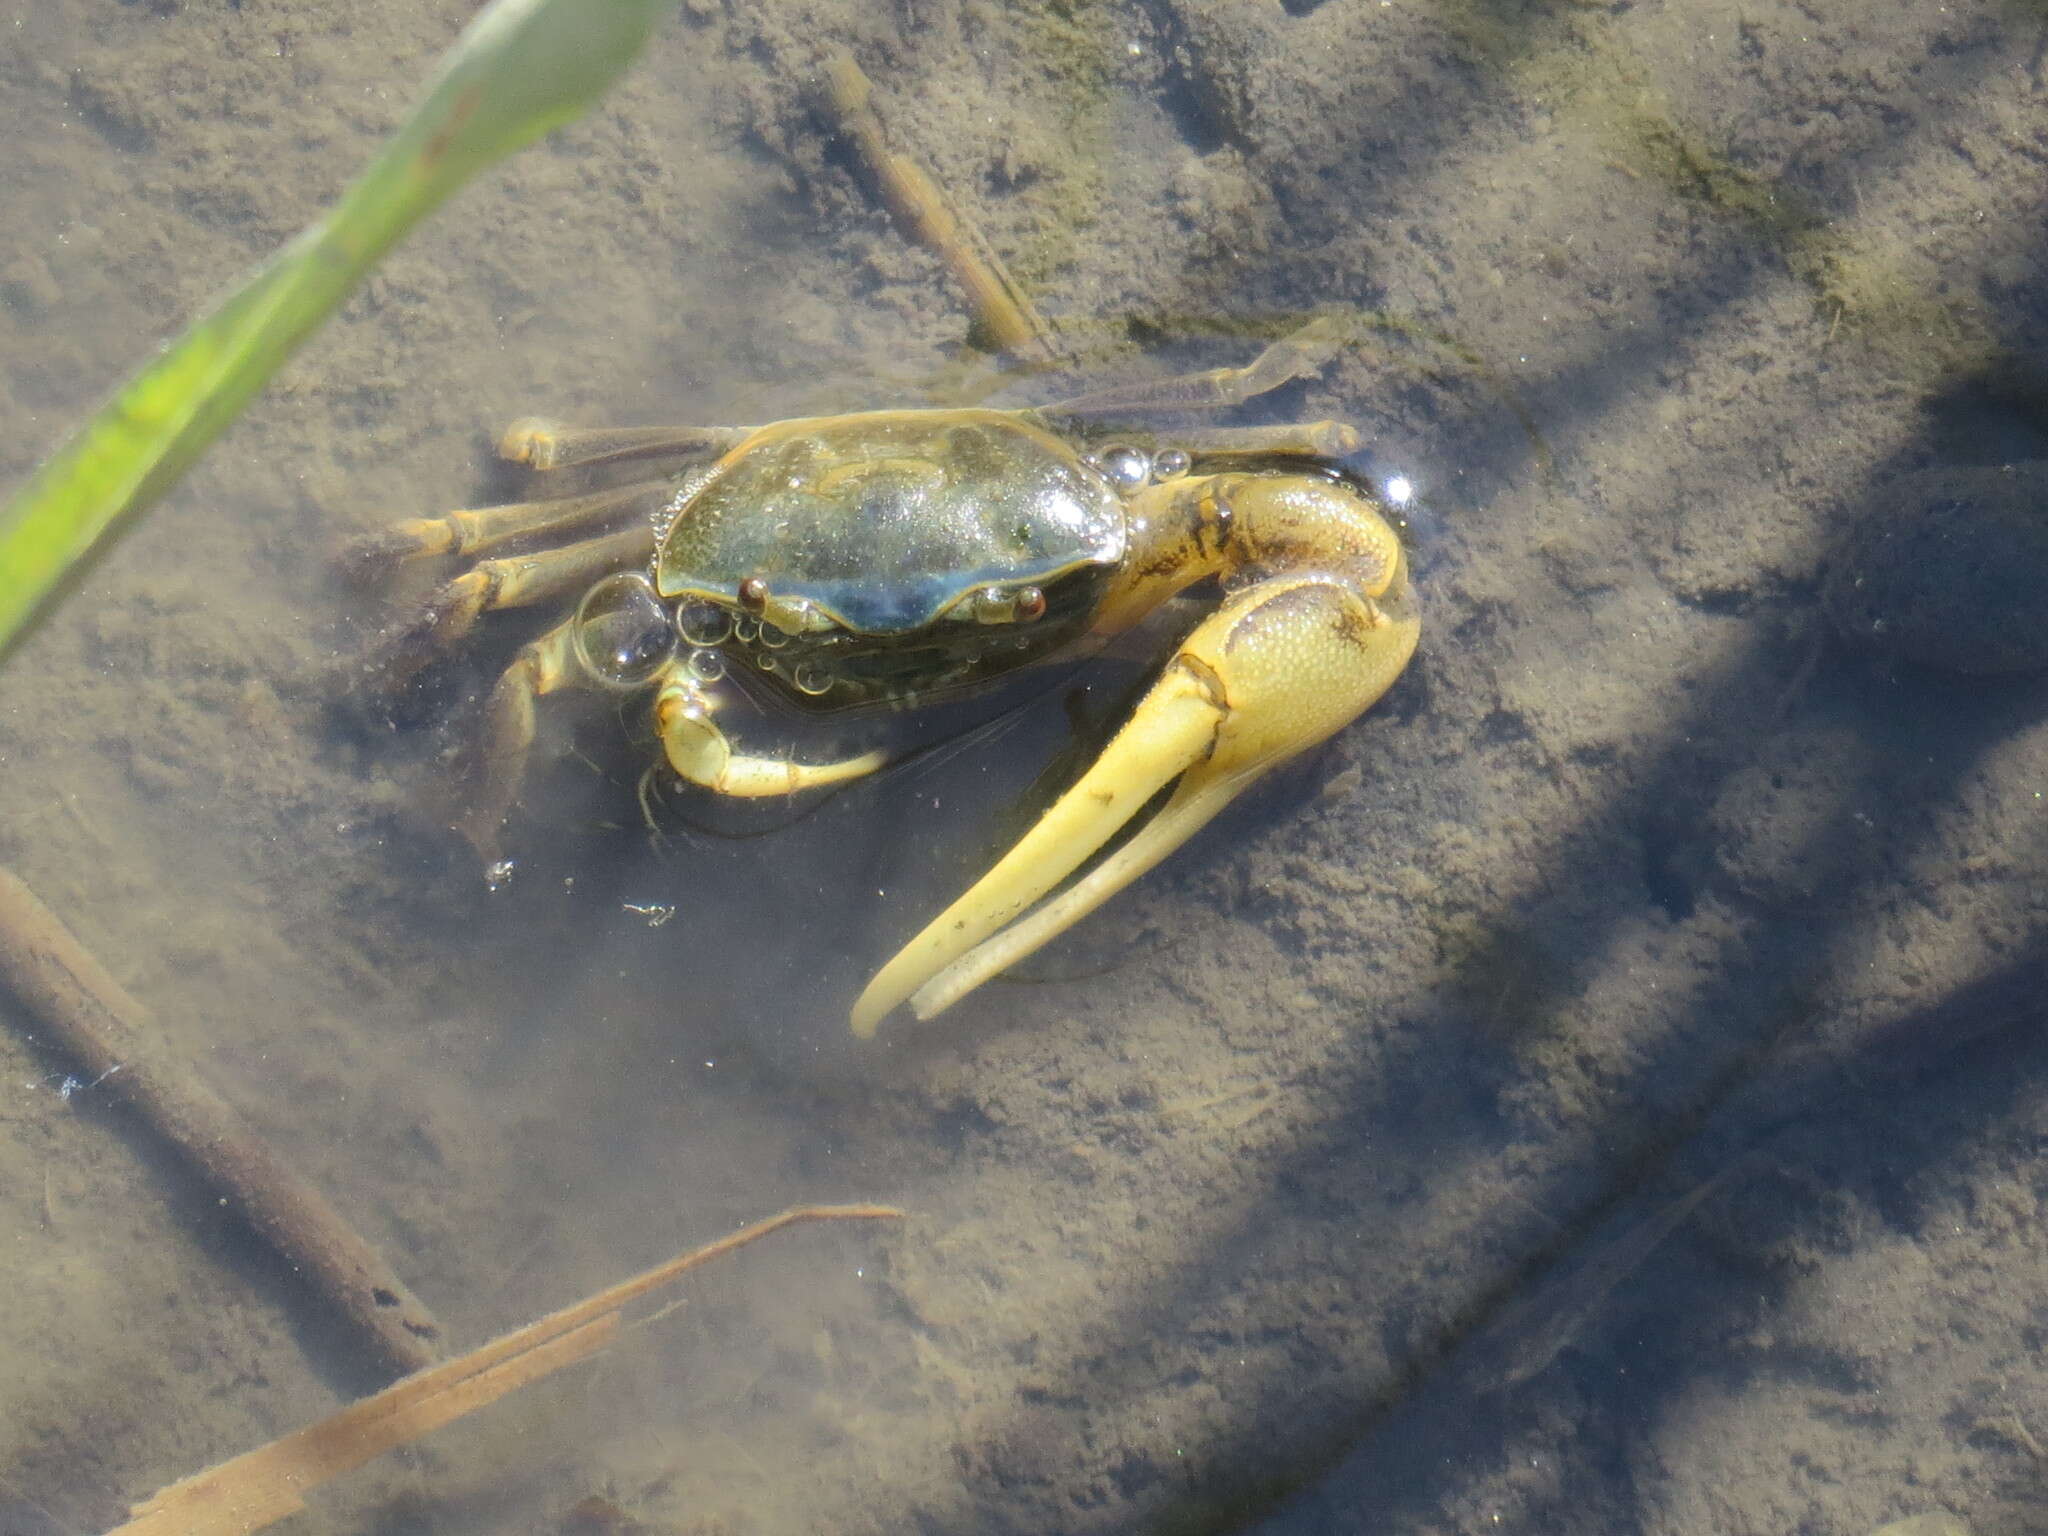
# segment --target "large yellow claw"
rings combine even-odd
[[[852,1030],[868,1038],[886,1015],[908,1000],[918,1018],[929,1018],[1053,938],[1180,846],[1267,769],[1322,741],[1374,703],[1401,673],[1418,642],[1419,626],[1404,566],[1398,566],[1377,598],[1341,578],[1314,574],[1273,577],[1241,589],[1193,632],[1096,763],[986,875],[911,941],[877,974],[852,1009]],[[1177,776],[1180,784],[1158,814],[1113,854],[1060,894],[1037,905]]]

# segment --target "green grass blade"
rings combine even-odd
[[[636,57],[664,8],[664,0],[494,0],[451,48],[422,104],[327,216],[283,248],[239,290],[167,347],[38,470],[0,513],[0,654],[11,644],[60,582],[98,549],[116,526],[162,495],[399,238],[472,175],[508,153],[580,115]]]

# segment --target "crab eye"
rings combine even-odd
[[[637,689],[650,681],[673,656],[677,642],[670,615],[645,576],[623,572],[600,581],[587,592],[577,610],[572,633],[575,652],[586,673],[602,685],[622,690]]]
[[[1035,586],[1026,586],[1009,591],[993,585],[976,591],[968,603],[968,613],[978,623],[992,625],[1021,621],[1032,622],[1042,617],[1048,605],[1043,590]]]

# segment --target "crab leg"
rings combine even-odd
[[[1357,451],[1363,440],[1357,428],[1347,423],[1328,419],[1318,421],[1214,428],[1178,429],[1161,435],[1164,443],[1207,461],[1301,456],[1328,460],[1341,459]]]
[[[643,524],[559,548],[484,560],[441,586],[422,606],[412,622],[382,643],[367,670],[384,688],[398,688],[471,630],[484,612],[532,605],[572,594],[607,572],[634,568],[652,557],[655,539],[652,525]]]
[[[1055,402],[1040,408],[1044,414],[1074,418],[1095,419],[1141,416],[1168,410],[1220,410],[1245,403],[1297,379],[1319,372],[1345,345],[1343,325],[1335,316],[1319,316],[1289,335],[1270,344],[1248,364],[1114,386]]]
[[[756,429],[745,427],[656,426],[612,428],[571,428],[546,419],[529,417],[513,422],[499,440],[499,458],[541,472],[660,457],[693,457],[723,453],[740,443]]]
[[[498,838],[506,817],[517,800],[535,731],[535,700],[581,677],[573,646],[574,619],[556,626],[521,648],[497,682],[485,706],[480,739],[460,779],[471,790],[460,798],[461,809],[450,824],[473,847],[486,867],[498,859]]]
[[[356,541],[343,555],[344,565],[365,576],[380,575],[387,569],[414,559],[475,556],[516,539],[539,535],[564,536],[628,519],[654,526],[677,497],[677,486],[671,481],[654,481],[557,500],[539,500],[452,511],[439,517],[406,519]]]
[[[1324,573],[1275,575],[1240,590],[1191,634],[1098,761],[982,879],[898,953],[870,983],[851,1013],[854,1033],[871,1037],[882,1018],[908,999],[919,1018],[929,1017],[1051,939],[1164,858],[1267,770],[1328,737],[1375,702],[1401,673],[1416,644],[1418,624],[1403,569],[1397,566],[1376,596],[1358,581]],[[1110,840],[1161,788],[1180,779],[1166,805],[1136,836],[1077,883],[1034,911],[1036,904]]]

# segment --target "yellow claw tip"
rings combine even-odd
[[[864,1040],[873,1039],[880,1024],[896,1006],[895,1001],[885,1000],[878,990],[882,975],[876,975],[869,983],[854,1003],[849,1016],[850,1031],[855,1037]]]

